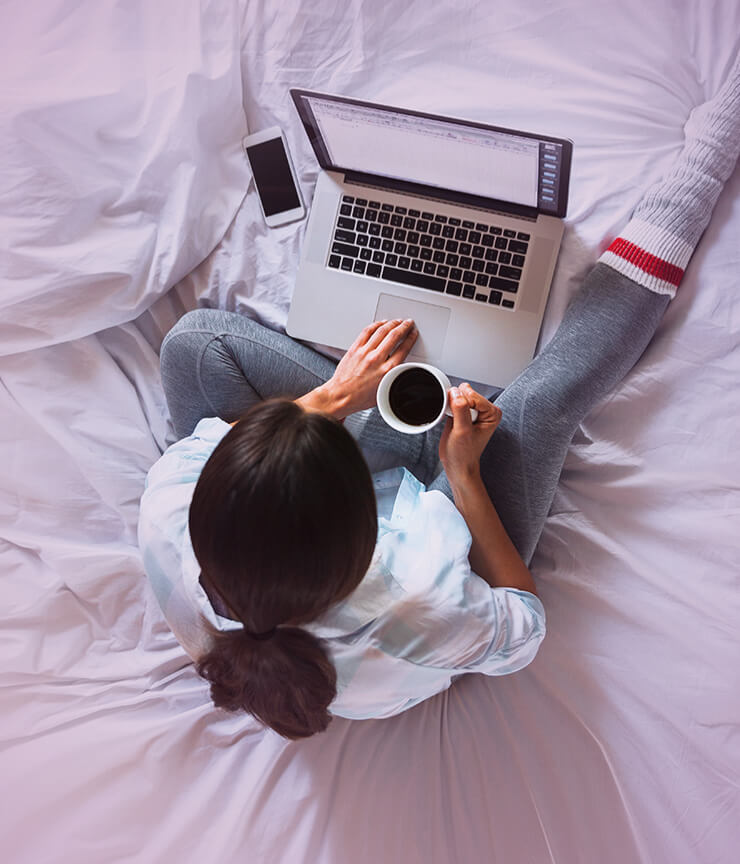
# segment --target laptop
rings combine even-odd
[[[533,358],[564,228],[572,153],[572,141],[300,89],[290,91],[320,166],[286,329],[292,337],[346,350],[366,325],[380,319],[414,318],[420,335],[407,359],[431,363],[450,375],[499,387],[507,386]]]

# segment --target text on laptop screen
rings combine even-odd
[[[542,158],[542,145],[538,140],[399,112],[304,96],[309,103],[332,163],[342,168],[534,207],[538,205],[538,190],[541,205],[554,204],[549,191],[539,181]]]

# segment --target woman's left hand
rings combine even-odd
[[[338,364],[332,377],[318,388],[297,401],[309,409],[315,406],[315,410],[323,410],[340,419],[358,411],[373,407],[376,403],[376,392],[381,379],[388,371],[403,362],[411,350],[418,336],[418,332],[412,319],[404,320],[397,319],[389,321],[376,321],[364,328]]]

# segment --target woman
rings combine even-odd
[[[145,567],[174,633],[209,680],[214,703],[230,710],[244,709],[283,736],[300,739],[326,728],[332,714],[354,718],[392,716],[447,688],[456,676],[469,672],[497,675],[517,671],[532,660],[545,633],[545,614],[528,567],[552,499],[569,442],[581,420],[629,371],[650,341],[708,221],[740,149],[740,62],[716,97],[690,115],[683,152],[669,174],[647,192],[626,227],[589,274],[550,343],[492,404],[466,384],[450,390],[453,418],[422,436],[405,436],[385,426],[373,405],[381,375],[406,358],[416,337],[412,321],[374,322],[363,331],[338,364],[243,317],[212,309],[188,313],[164,339],[161,358],[163,382],[178,441],[151,469],[142,501],[139,534]],[[468,406],[479,409],[478,423],[471,424]]]

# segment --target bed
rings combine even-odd
[[[47,0],[0,12],[5,74],[0,121],[0,212],[4,235],[0,308],[0,570],[2,574],[0,726],[0,849],[7,864],[216,862],[262,864],[466,864],[480,861],[512,864],[728,864],[737,857],[740,810],[740,586],[738,418],[740,414],[740,170],[730,180],[660,331],[633,372],[583,423],[574,440],[532,569],[548,615],[548,634],[534,663],[503,680],[470,675],[408,713],[386,721],[333,721],[325,735],[288,743],[246,717],[215,709],[202,681],[168,629],[144,576],[136,541],[138,502],[147,470],[173,438],[158,374],[158,350],[165,333],[187,309],[212,305],[248,314],[279,330],[285,324],[305,223],[266,229],[240,148],[241,135],[276,123],[285,129],[308,200],[318,170],[288,95],[289,86],[304,87],[571,138],[575,148],[567,226],[540,342],[546,344],[583,275],[629,215],[644,188],[672,164],[689,111],[716,91],[740,46],[740,6],[734,1],[438,0],[268,0],[179,2]]]

